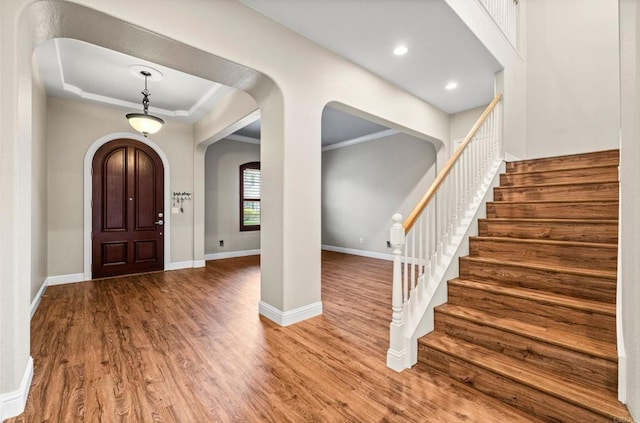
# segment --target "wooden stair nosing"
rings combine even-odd
[[[507,186],[535,184],[570,183],[587,182],[598,183],[615,181],[619,181],[619,166],[602,166],[600,167],[593,167],[539,171],[510,172],[500,174],[500,186]]]
[[[482,347],[460,340],[454,340],[446,335],[433,333],[422,339],[423,344],[463,361],[468,362],[487,371],[515,381],[530,388],[560,399],[576,406],[610,418],[626,417],[628,411],[618,402],[616,397],[609,392],[591,387],[587,388],[555,375],[533,368],[527,363],[500,354]],[[606,400],[600,403],[596,403],[592,400],[599,397]],[[548,387],[554,385],[554,390]]]
[[[584,199],[579,201],[555,200],[550,200],[546,199],[540,200],[495,200],[487,203],[487,217],[502,216],[509,218],[527,216],[542,216],[558,218],[563,218],[580,216],[580,218],[587,218],[607,216],[618,218],[619,210],[619,200],[602,200]]]
[[[530,245],[539,244],[550,246],[552,245],[561,246],[574,246],[598,248],[612,249],[617,250],[617,244],[609,243],[599,243],[576,241],[549,240],[541,239],[527,239],[502,237],[474,236],[469,238],[470,240],[476,240],[498,242],[530,244]]]
[[[597,269],[616,270],[618,262],[617,257],[617,244],[584,242],[580,241],[562,241],[556,240],[477,236],[469,238],[469,256],[488,257],[510,261],[527,261],[552,265],[569,265],[586,269]]]
[[[568,172],[582,170],[594,170],[606,168],[613,168],[618,169],[620,165],[608,164],[596,164],[598,165],[587,166],[583,166],[567,168],[562,168],[551,170],[534,170],[530,171],[510,172],[501,175],[511,175],[518,176],[522,175],[539,174],[547,175],[550,173],[555,173]]]
[[[544,342],[555,346],[617,363],[618,359],[616,347],[612,343],[552,328],[547,328],[521,321],[492,315],[477,309],[449,304],[444,304],[436,307],[436,311],[462,319],[483,324],[496,329],[533,339],[540,342]]]
[[[503,260],[499,260],[486,257],[481,257],[468,256],[460,258],[462,259],[476,261],[498,265],[506,264],[510,266],[538,270],[555,272],[572,274],[578,276],[590,276],[599,278],[617,280],[617,272],[613,270],[585,269],[580,268],[543,265],[538,263],[522,262]]]
[[[589,224],[587,223],[600,224],[618,224],[619,220],[617,219],[589,219],[581,218],[583,219],[573,218],[564,219],[560,218],[526,218],[522,217],[508,218],[498,218],[489,217],[485,218],[479,218],[478,221],[484,221],[491,222],[491,221],[508,223],[509,222],[540,223],[559,223],[578,224],[582,223]]]
[[[516,238],[544,239],[601,243],[618,243],[618,221],[614,219],[605,220],[577,219],[509,218],[500,218],[488,217],[478,219],[478,231],[480,236],[486,236]]]
[[[538,291],[526,288],[512,287],[508,287],[486,282],[480,282],[456,278],[449,281],[450,284],[499,294],[538,302],[554,306],[559,306],[591,313],[611,316],[615,317],[616,313],[616,305],[584,299],[580,299],[554,294],[553,295]]]
[[[522,189],[533,190],[540,188],[558,187],[562,187],[567,186],[573,187],[596,186],[614,184],[619,184],[619,182],[616,178],[616,180],[605,181],[591,182],[587,181],[579,182],[559,182],[539,184],[511,185],[494,187],[494,189],[499,191],[503,190],[505,191]]]

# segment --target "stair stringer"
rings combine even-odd
[[[447,281],[459,277],[459,258],[469,254],[469,236],[477,236],[478,230],[477,219],[486,217],[486,203],[493,200],[493,188],[500,185],[500,174],[506,172],[506,162],[498,159],[490,168],[465,213],[458,227],[453,230],[451,240],[443,250],[440,263],[430,275],[426,274],[419,278],[415,293],[409,301],[413,303],[409,308],[410,312],[405,308],[405,313],[411,313],[411,316],[405,316],[407,323],[405,335],[405,351],[409,352],[408,362],[404,361],[408,369],[417,363],[418,339],[434,330],[434,308],[447,302]]]

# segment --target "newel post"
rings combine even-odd
[[[387,355],[387,366],[392,369],[399,372],[408,367],[406,363],[408,356],[404,334],[405,324],[403,317],[402,265],[401,259],[403,246],[405,241],[405,231],[402,225],[402,217],[399,213],[392,216],[393,223],[390,230],[390,243],[393,248],[393,271],[392,294],[392,320],[390,326],[390,346]]]

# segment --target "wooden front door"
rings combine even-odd
[[[161,159],[152,148],[136,140],[120,139],[104,144],[95,154],[92,163],[92,278],[98,278],[161,270],[164,266],[164,169]]]

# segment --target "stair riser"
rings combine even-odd
[[[500,317],[507,316],[512,319],[545,327],[553,328],[605,341],[616,342],[616,325],[615,316],[597,314],[562,306],[547,304],[523,298],[514,297],[460,286],[450,283],[448,287],[448,303],[452,305],[460,305],[482,311]]]
[[[616,279],[577,275],[558,272],[524,268],[506,265],[496,265],[488,263],[480,263],[464,257],[460,259],[459,272],[461,279],[492,282],[507,286],[513,286],[539,290],[573,297],[599,301],[611,304],[616,302]]]
[[[507,163],[506,167],[507,173],[520,172],[532,172],[560,170],[574,168],[583,168],[593,166],[618,166],[619,162],[619,150],[609,150],[607,151],[597,152],[571,156],[557,157],[533,160],[529,160]]]
[[[618,227],[617,222],[574,223],[568,222],[533,222],[478,220],[479,234],[482,236],[539,239],[588,242],[616,244],[618,239]]]
[[[560,374],[580,384],[606,389],[615,394],[617,388],[617,368],[616,363],[600,358],[567,349],[506,331],[487,326],[479,322],[475,322],[435,311],[435,329],[453,336],[520,360],[526,361],[554,374]]]
[[[500,187],[494,188],[494,201],[501,201],[597,201],[618,200],[618,196],[619,190],[617,181],[612,183],[592,184],[562,185],[539,186],[523,187]]]
[[[486,369],[477,366],[424,345],[420,345],[419,354],[421,364],[436,369],[458,381],[472,387],[481,392],[547,421],[576,422],[611,423],[612,419],[610,416],[604,416],[574,405],[563,400]]]
[[[507,186],[532,185],[555,184],[609,182],[613,182],[618,181],[618,166],[611,166],[612,167],[576,169],[543,172],[527,173],[518,174],[514,173],[510,174],[509,173],[500,175],[500,186]]]
[[[616,270],[617,266],[617,248],[604,245],[590,244],[586,245],[574,244],[546,244],[534,242],[521,242],[504,238],[499,240],[480,238],[471,238],[470,243],[470,256],[490,258],[518,262],[526,262],[553,266],[572,267],[583,269]]]
[[[575,203],[571,202],[559,203],[555,202],[547,203],[516,203],[512,204],[508,203],[493,202],[487,204],[487,217],[492,218],[515,218],[580,219],[618,219],[619,207],[617,202],[591,202]]]

